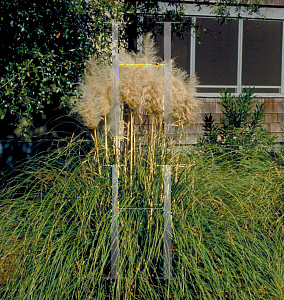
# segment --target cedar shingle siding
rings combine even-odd
[[[260,101],[266,101],[265,118],[263,124],[270,132],[279,136],[278,140],[281,141],[281,128],[284,124],[284,98],[256,98]],[[204,104],[202,109],[200,111],[200,115],[196,119],[194,125],[187,126],[187,136],[185,142],[194,143],[196,142],[196,139],[202,135],[202,130],[203,118],[205,114],[209,114],[211,113],[216,122],[219,123],[221,114],[222,115],[219,98],[198,98]]]

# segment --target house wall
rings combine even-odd
[[[220,98],[197,98],[203,103],[203,107],[200,109],[199,114],[196,118],[194,124],[186,126],[186,136],[183,143],[195,144],[198,138],[202,136],[203,132],[203,119],[206,114],[211,114],[216,123],[220,123],[220,117],[222,114],[220,102]],[[266,102],[265,111],[265,118],[263,121],[263,126],[269,130],[271,134],[275,134],[278,138],[277,141],[282,142],[283,140],[281,133],[281,128],[284,124],[284,98],[254,98],[262,103],[262,101]]]

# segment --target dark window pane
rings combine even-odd
[[[217,93],[219,94],[223,90],[225,89],[219,88],[197,88],[197,92],[200,93]],[[227,88],[227,90],[231,93],[235,93],[236,91],[236,89],[234,88]]]
[[[269,94],[273,93],[277,94],[275,93],[280,93],[280,89],[278,88],[255,88],[254,91],[254,93],[269,93]],[[242,89],[243,92],[245,92],[245,89]]]
[[[266,86],[281,85],[281,60],[282,22],[272,21],[265,21],[247,20],[244,21],[243,42],[243,53],[242,76],[242,85],[252,86],[259,85]]]
[[[197,18],[197,22],[201,25],[199,39],[196,39],[196,64],[195,69],[201,85],[237,85],[237,70],[238,48],[238,21],[234,20],[222,25],[218,24],[218,22],[211,18]]]

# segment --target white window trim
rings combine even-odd
[[[239,19],[238,38],[238,54],[237,77],[237,85],[228,86],[206,85],[199,85],[200,88],[234,88],[237,92],[231,94],[235,95],[239,94],[245,86],[242,85],[242,60],[243,38],[243,19],[273,20],[282,22],[282,51],[281,74],[281,86],[255,86],[255,88],[272,88],[279,89],[279,93],[255,93],[255,96],[261,98],[267,98],[274,97],[272,98],[284,97],[284,8],[274,8],[260,7],[260,15],[254,14],[250,15],[247,13],[242,12],[240,18],[238,17],[234,7],[230,7],[230,17]],[[205,5],[198,5],[191,3],[185,3],[185,17],[192,17],[195,23],[197,17],[215,17],[212,13],[213,8],[211,8]],[[190,77],[195,73],[195,64],[196,42],[196,36],[194,28],[191,29],[190,58]],[[220,93],[197,93],[197,97],[206,97],[213,98],[220,97]],[[165,13],[167,9],[169,10],[172,8],[167,4],[169,3],[161,2],[159,4],[162,13]],[[142,37],[140,37],[138,41],[138,50],[141,49]],[[138,17],[143,21],[143,15]]]
[[[282,61],[281,76],[281,94],[283,94],[284,96],[284,20],[282,23]]]

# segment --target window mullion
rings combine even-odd
[[[242,89],[242,60],[243,42],[243,19],[239,19],[238,34],[238,59],[237,78],[237,93],[241,93]]]
[[[284,94],[284,20],[282,23],[282,59],[281,74],[281,94]]]
[[[191,33],[190,50],[190,76],[193,76],[195,73],[195,58],[196,40],[196,36],[195,29],[193,26],[191,29]],[[196,22],[196,17],[192,17],[192,21],[194,25]]]

